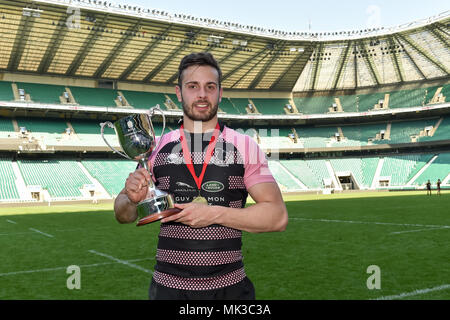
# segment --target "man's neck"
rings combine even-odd
[[[212,119],[208,121],[202,122],[204,121],[194,121],[186,116],[187,115],[184,115],[183,120],[183,126],[188,132],[193,133],[204,133],[213,130],[216,126],[218,122],[218,120],[217,116]]]

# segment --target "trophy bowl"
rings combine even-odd
[[[159,111],[163,118],[163,127],[161,137],[165,129],[165,119],[164,114],[158,105],[144,114],[134,114],[121,118],[113,123],[109,122],[101,123],[101,136],[110,149],[128,159],[136,161],[149,172],[150,176],[152,177],[151,171],[148,165],[148,161],[154,149],[157,148],[156,141],[156,137],[151,119],[155,111]],[[159,220],[177,213],[182,210],[174,208],[174,201],[172,195],[156,188],[152,178],[148,182],[148,188],[146,198],[137,204],[138,221],[137,226],[141,226]],[[117,150],[109,144],[104,135],[104,127],[107,126],[114,129],[123,152]]]

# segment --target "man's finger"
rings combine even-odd
[[[175,203],[174,206],[175,208],[184,209],[192,203],[187,203],[181,204]]]
[[[136,172],[142,175],[145,179],[146,180],[152,179],[151,178],[150,174],[145,168],[141,168],[137,170],[136,171]]]
[[[169,222],[171,221],[175,221],[181,218],[182,218],[181,212],[176,214],[175,214],[165,218],[160,221],[163,223]]]

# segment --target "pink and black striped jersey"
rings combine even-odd
[[[193,228],[180,223],[162,223],[160,229],[155,270],[153,277],[154,281],[167,287],[188,290],[206,290],[222,288],[240,282],[245,276],[242,253],[242,231],[218,225],[213,225],[203,228]],[[266,156],[251,137],[222,125],[221,131],[201,185],[201,195],[212,205],[240,208],[245,206],[249,188],[255,184],[275,181],[268,167]],[[177,203],[191,202],[198,194],[198,188],[185,163],[180,140],[180,132],[178,128],[162,136],[161,141],[149,160],[156,186],[161,190],[171,193]],[[192,134],[185,130],[186,139],[190,148],[192,160],[196,174],[200,175],[206,150],[212,133]]]

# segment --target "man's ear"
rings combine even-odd
[[[180,86],[178,84],[175,88],[177,97],[179,102],[182,102],[182,91]]]
[[[219,103],[222,101],[223,89],[222,85],[219,90]]]

